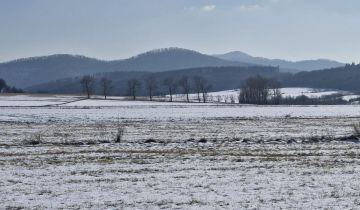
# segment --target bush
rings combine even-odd
[[[356,123],[358,124],[353,124],[353,128],[354,136],[359,137],[360,137],[360,123]]]
[[[29,145],[37,145],[42,143],[41,138],[41,133],[36,133],[30,136],[30,137],[25,139],[24,142],[24,144]]]
[[[123,136],[125,132],[125,127],[119,124],[118,123],[117,132],[115,138],[115,143],[119,143],[123,140]]]

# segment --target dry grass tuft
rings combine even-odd
[[[353,124],[353,133],[356,137],[360,137],[360,123],[356,123],[358,124]]]

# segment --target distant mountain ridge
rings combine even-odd
[[[142,72],[158,72],[183,69],[207,67],[223,67],[234,66],[238,67],[253,66],[280,66],[280,71],[296,73],[301,70],[322,69],[336,67],[345,65],[335,61],[325,60],[305,61],[293,62],[276,59],[270,59],[254,57],[240,51],[232,52],[222,55],[211,56],[191,50],[179,48],[166,48],[149,51],[127,59],[106,61],[79,55],[59,54],[19,59],[7,62],[0,63],[0,78],[4,78],[8,84],[21,88],[24,88],[65,78],[78,77],[83,75],[110,72],[129,72],[133,71]]]
[[[140,54],[131,58],[127,59],[108,61],[101,60],[78,55],[60,54],[20,59],[4,63],[0,63],[0,78],[4,78],[9,84],[22,88],[62,78],[80,76],[87,74],[92,74],[96,73],[120,71],[133,71],[156,72],[171,70],[213,66],[248,66],[253,64],[225,60],[190,50],[178,48],[167,48],[165,49],[155,50]]]
[[[290,61],[279,59],[270,59],[262,57],[255,57],[240,51],[234,51],[228,53],[215,55],[213,56],[225,60],[243,62],[251,63],[261,65],[279,66],[282,71],[295,73],[294,72],[298,71],[310,71],[323,69],[341,67],[346,65],[336,61],[325,59],[308,60],[296,61]]]
[[[223,66],[245,66],[254,65],[249,63],[243,62],[231,61],[225,60],[191,50],[179,48],[163,48],[149,51],[132,57],[128,59],[112,61],[110,63],[113,65],[121,67],[126,71],[137,71],[156,72],[189,68],[206,67],[212,66],[216,67]]]

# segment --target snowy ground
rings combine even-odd
[[[34,94],[30,95],[26,94],[0,94],[0,107],[30,107],[47,106],[65,104],[69,102],[80,100],[81,100],[85,97],[78,96],[68,95],[55,95],[47,94],[43,95],[39,94]]]
[[[331,95],[338,94],[342,95],[344,100],[348,101],[352,99],[360,98],[360,95],[357,95],[347,91],[331,90],[322,89],[304,88],[279,88],[283,98],[289,97],[293,97],[293,98],[304,95],[305,96],[312,98],[319,98],[319,97]],[[214,92],[209,92],[208,94],[209,98],[208,100],[216,102],[222,102],[231,103],[231,99],[232,100],[238,101],[239,92],[239,88],[235,90],[229,90]],[[185,99],[185,95],[181,94],[177,95],[175,95],[174,100],[177,101],[184,101]],[[197,100],[197,94],[190,94],[190,98],[193,102]]]
[[[297,97],[303,95],[304,95],[311,98],[324,96],[328,95],[339,94],[348,95],[352,93],[344,91],[328,90],[319,89],[305,88],[281,88],[281,92],[283,97]]]
[[[352,125],[360,121],[360,106],[252,106],[147,102],[135,102],[119,100],[81,100],[74,96],[49,96],[41,99],[37,108],[32,105],[37,101],[31,95],[30,105],[7,105],[0,108],[0,209],[170,209],[343,209],[356,209],[360,207],[360,183],[358,177],[360,170],[360,144],[340,139],[352,134]],[[122,143],[113,143],[118,127],[126,128]],[[4,105],[15,99],[0,98]],[[40,137],[40,145],[28,143]]]

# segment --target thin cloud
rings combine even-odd
[[[202,10],[202,11],[206,12],[210,12],[216,9],[216,5],[206,5],[201,8]]]
[[[239,7],[238,8],[239,11],[255,11],[262,10],[265,8],[257,4],[253,4],[255,5],[242,5]]]

